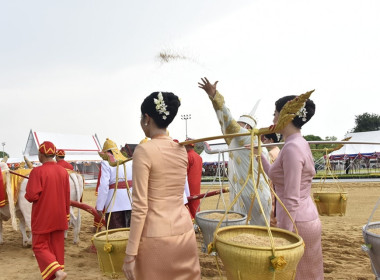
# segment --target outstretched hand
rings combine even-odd
[[[199,88],[201,88],[206,91],[206,92],[209,96],[213,98],[215,96],[216,92],[216,86],[218,82],[217,80],[214,84],[211,84],[206,77],[202,78],[201,77],[202,82],[198,82]]]

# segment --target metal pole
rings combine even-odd
[[[188,138],[187,129],[187,118],[186,121],[186,140]]]
[[[5,155],[4,151],[4,147],[6,143],[4,142],[2,142],[3,150],[3,159]]]
[[[185,129],[186,139],[188,138],[187,129],[187,120],[190,119],[191,119],[191,114],[184,114],[186,115],[181,115],[181,119],[184,120],[185,120]]]

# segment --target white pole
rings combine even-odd
[[[306,141],[310,144],[358,144],[359,144],[380,145],[380,143],[379,142],[375,142],[355,141]],[[221,152],[226,152],[240,150],[246,149],[246,147],[241,147],[232,149],[228,149],[220,150],[218,149],[214,150],[208,149],[206,144],[204,144],[205,149],[206,153],[213,154],[215,154]],[[285,142],[280,142],[278,143],[262,144],[261,147],[266,147],[281,146],[285,144]],[[253,146],[256,147],[258,146]]]

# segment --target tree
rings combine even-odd
[[[325,155],[326,151],[325,149],[331,149],[337,146],[334,144],[310,144],[310,149],[311,147],[313,157],[315,161],[319,159]],[[313,135],[307,135],[303,137],[308,141],[335,141],[338,139],[334,136],[328,136],[323,140],[321,137]]]
[[[204,148],[203,142],[198,142],[200,143],[195,143],[195,145],[194,150],[199,154],[201,154],[203,152]]]
[[[0,151],[0,158],[4,158],[4,155],[8,157],[9,159],[9,155],[5,152],[3,154],[3,151]]]
[[[375,114],[363,113],[363,114],[355,116],[355,121],[356,125],[352,130],[351,132],[360,132],[373,131],[380,130],[380,115]]]

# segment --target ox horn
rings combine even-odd
[[[33,164],[28,160],[26,156],[24,156],[25,163],[27,164],[28,168],[32,169],[33,168]]]

